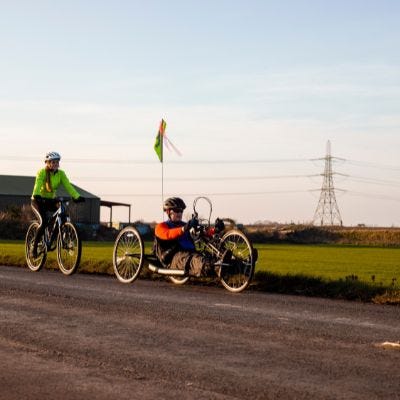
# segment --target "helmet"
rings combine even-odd
[[[62,159],[61,158],[60,154],[56,152],[48,152],[45,157],[45,161],[58,160]]]
[[[165,211],[176,208],[184,210],[186,207],[185,203],[184,202],[181,198],[176,197],[173,197],[169,198],[164,201],[163,210]]]

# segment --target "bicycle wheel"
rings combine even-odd
[[[222,285],[228,290],[232,292],[241,292],[248,286],[253,276],[255,264],[255,259],[253,249],[251,243],[243,232],[233,229],[235,230],[228,231],[222,238],[223,248],[228,249],[233,253],[231,259],[226,266],[222,266],[220,276]]]
[[[70,222],[65,222],[61,227],[58,235],[57,242],[57,261],[60,269],[62,273],[66,275],[70,275],[74,273],[77,269],[79,265],[81,256],[81,242],[77,231],[74,225]]]
[[[39,242],[37,251],[38,253],[38,257],[34,258],[32,254],[35,236],[37,231],[39,227],[39,222],[33,222],[28,228],[25,240],[25,255],[27,264],[30,270],[35,271],[40,270],[43,266],[46,260],[47,256],[47,249],[44,243],[44,238]]]
[[[189,277],[187,276],[170,276],[169,278],[171,282],[172,282],[177,285],[182,285],[186,283],[189,279]]]
[[[143,241],[138,231],[134,227],[128,226],[122,230],[118,235],[115,242],[113,252],[113,268],[118,280],[124,283],[131,283],[138,277],[143,266],[144,256],[144,248]]]

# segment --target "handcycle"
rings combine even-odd
[[[192,225],[197,227],[191,229],[190,233],[195,243],[196,250],[209,259],[222,285],[229,291],[238,293],[247,288],[253,276],[258,254],[245,234],[237,229],[226,229],[224,221],[218,218],[211,224],[212,203],[207,197],[197,197],[193,204]],[[189,277],[184,270],[165,268],[154,254],[150,255],[145,255],[143,239],[137,229],[131,225],[120,231],[115,241],[113,252],[113,266],[117,279],[124,283],[131,283],[137,279],[144,265],[152,272],[166,276],[175,284],[182,285],[188,281]],[[196,208],[197,202],[203,198],[209,205],[209,219],[200,219]]]
[[[62,273],[66,275],[71,275],[76,271],[80,263],[81,251],[81,241],[76,228],[70,220],[67,210],[69,202],[61,198],[57,198],[57,204],[58,208],[48,219],[44,233],[38,244],[37,253],[37,258],[33,257],[34,238],[39,227],[39,221],[32,222],[28,228],[25,240],[25,254],[28,267],[33,271],[37,271],[41,269],[46,261],[48,252],[57,249],[57,263]]]

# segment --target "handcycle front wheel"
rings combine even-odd
[[[243,232],[233,229],[224,234],[222,238],[222,247],[226,250],[230,250],[232,254],[231,260],[226,263],[229,265],[224,265],[221,267],[220,278],[222,285],[229,291],[238,293],[247,288],[254,274],[255,262],[255,258],[253,248],[249,240]]]
[[[143,241],[140,234],[137,229],[131,226],[128,226],[121,230],[115,241],[113,252],[113,268],[118,280],[123,283],[131,283],[138,277],[143,266],[144,256],[144,248]]]
[[[34,241],[37,231],[39,227],[39,222],[33,222],[28,228],[27,233],[25,239],[25,255],[27,264],[30,270],[35,272],[40,270],[43,266],[46,260],[47,256],[47,249],[44,243],[43,238],[38,244],[38,257],[34,258],[32,253],[33,251]]]
[[[57,260],[59,267],[61,271],[64,275],[70,275],[74,273],[77,269],[79,265],[81,256],[81,241],[78,234],[77,230],[74,225],[70,222],[66,222],[60,227],[60,231],[57,240]]]

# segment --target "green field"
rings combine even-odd
[[[358,298],[367,299],[381,293],[383,289],[400,291],[400,248],[389,248],[325,245],[255,244],[259,254],[254,282],[268,291],[291,293],[299,293],[322,296],[328,292],[332,292],[328,297]],[[102,273],[113,274],[112,263],[112,251],[113,243],[105,242],[84,242],[83,247],[80,271],[92,273]],[[25,266],[24,251],[24,244],[19,241],[0,241],[0,264]],[[57,268],[55,252],[51,252],[46,263],[47,268]],[[145,243],[146,252],[151,251],[151,243]],[[339,293],[343,291],[355,291],[355,294]],[[368,294],[361,295],[360,290]]]
[[[400,248],[354,247],[356,246],[334,245],[290,245],[280,244],[278,245],[255,245],[259,252],[259,262],[257,266],[257,271],[267,271],[280,274],[299,274],[333,280],[346,279],[357,279],[364,282],[388,286],[394,283],[400,286]]]

